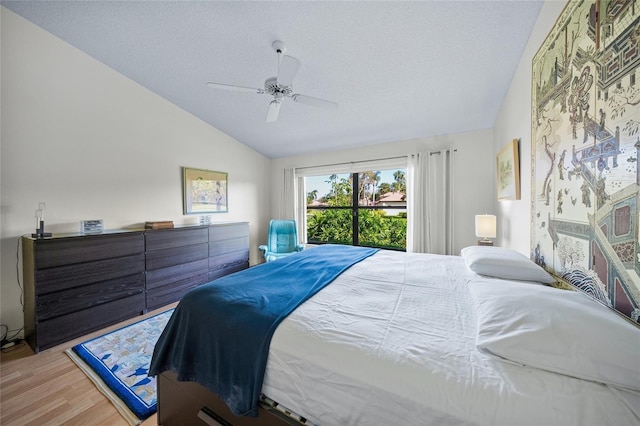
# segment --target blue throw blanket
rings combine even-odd
[[[297,307],[331,282],[341,273],[354,264],[374,254],[378,249],[336,245],[324,245],[303,251],[282,259],[257,266],[216,280],[192,290],[182,298],[156,344],[148,376],[155,376],[166,370],[176,371],[179,380],[198,382],[219,396],[236,416],[256,416],[258,399],[261,391],[271,339],[279,323]]]

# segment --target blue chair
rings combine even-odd
[[[282,258],[303,250],[304,246],[298,243],[296,224],[295,220],[271,220],[270,222],[267,243],[266,245],[260,245],[259,249],[263,251],[265,261],[268,262]]]

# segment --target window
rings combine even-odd
[[[350,173],[340,173],[305,177],[305,187],[307,198],[307,242],[316,244],[331,243],[376,247],[400,250],[406,250],[407,209],[406,190],[406,169],[369,170]]]

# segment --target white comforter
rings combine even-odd
[[[280,324],[272,339],[263,388],[264,394],[318,425],[427,425],[431,424],[538,425],[639,425],[639,420],[629,407],[637,396],[628,396],[627,403],[606,386],[536,369],[514,365],[492,357],[475,349],[476,319],[467,283],[478,276],[469,271],[460,257],[401,253],[382,251],[350,268],[323,290],[306,302]]]

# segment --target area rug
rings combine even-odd
[[[132,425],[139,424],[145,419],[155,413],[157,408],[156,378],[147,376],[155,344],[173,312],[172,309],[156,315],[79,344],[64,351],[111,401],[122,416]]]

